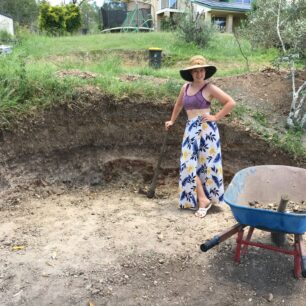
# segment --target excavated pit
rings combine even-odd
[[[165,133],[163,124],[173,109],[171,103],[155,104],[130,100],[114,101],[113,97],[105,95],[92,87],[90,91],[81,92],[73,101],[45,110],[36,116],[24,118],[15,123],[10,130],[2,130],[0,140],[1,175],[0,184],[2,194],[10,190],[10,194],[28,186],[51,185],[62,185],[70,188],[74,186],[104,186],[117,184],[132,187],[134,191],[149,184],[152,178]],[[249,132],[235,124],[231,124],[231,117],[219,124],[221,136],[225,184],[229,182],[233,175],[239,170],[249,166],[269,164],[297,165],[297,161],[269,146],[267,142],[251,136]],[[170,133],[165,153],[162,162],[158,185],[163,184],[177,184],[178,168],[181,140],[186,118],[182,115]]]
[[[195,218],[192,211],[184,211],[176,209],[177,197],[178,166],[182,134],[186,118],[182,115],[170,133],[154,200],[149,199],[138,191],[150,184],[165,132],[163,127],[172,110],[171,103],[157,104],[126,99],[118,101],[95,90],[80,93],[75,99],[26,118],[21,118],[8,129],[0,132],[0,266],[0,300],[3,305],[205,305],[209,296],[214,305],[246,305],[252,299],[256,305],[264,304],[268,293],[273,292],[273,302],[278,305],[284,303],[297,306],[305,295],[303,282],[297,283],[290,275],[293,263],[284,256],[269,256],[261,250],[251,251],[241,265],[235,265],[232,261],[235,240],[234,236],[206,254],[199,253],[201,243],[234,224],[234,220],[229,207],[225,205],[213,207],[204,219]],[[274,149],[265,142],[252,136],[229,117],[219,124],[222,140],[224,175],[227,183],[235,172],[245,167],[263,164],[305,165]],[[259,233],[253,235],[262,241],[269,241],[270,236]],[[258,283],[258,273],[262,278]]]

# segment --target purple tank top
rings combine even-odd
[[[187,91],[190,85],[191,84],[187,84],[184,94],[183,99],[183,103],[185,110],[201,109],[205,109],[210,107],[211,102],[206,100],[203,96],[202,94],[202,90],[209,84],[207,82],[197,93],[191,96],[187,95]]]

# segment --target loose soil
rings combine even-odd
[[[289,201],[286,206],[286,207],[285,211],[291,213],[299,213],[306,214],[306,205],[304,201],[300,203]],[[249,207],[255,208],[264,209],[275,211],[277,211],[279,207],[279,203],[264,203],[256,201],[254,201],[248,203]]]
[[[293,257],[282,254],[251,247],[238,265],[234,261],[235,237],[230,238],[206,253],[200,251],[201,244],[236,223],[228,205],[214,206],[204,219],[196,218],[192,211],[177,210],[178,159],[185,118],[184,114],[170,133],[154,200],[138,192],[150,184],[164,135],[163,123],[170,115],[173,103],[164,101],[159,104],[125,98],[116,101],[94,87],[81,88],[73,101],[65,101],[37,115],[19,119],[10,130],[0,131],[0,168],[0,305],[191,305],[303,305],[306,292],[304,279],[296,280],[293,276]],[[261,109],[269,117],[270,128],[281,129],[289,107],[290,81],[283,72],[265,72],[215,80],[217,84],[233,95],[237,102],[256,110]],[[244,167],[267,164],[278,164],[305,167],[306,161],[294,159],[289,155],[276,149],[235,118],[229,116],[219,124],[221,130],[225,180],[227,185],[235,173]],[[270,244],[270,233],[256,230],[253,239]],[[292,237],[287,242],[287,248],[292,247]]]

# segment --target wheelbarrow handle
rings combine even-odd
[[[220,243],[220,236],[218,235],[219,236],[214,236],[211,240],[207,241],[200,246],[201,251],[206,252],[212,248]]]
[[[301,273],[304,278],[306,278],[306,251],[303,239],[303,235],[295,235],[295,242],[297,245],[299,250],[301,262]]]
[[[200,249],[204,252],[206,252],[213,247],[224,241],[239,231],[243,229],[246,225],[244,225],[237,223],[230,228],[220,234],[215,236],[211,239],[200,245]]]
[[[302,276],[305,278],[306,278],[306,256],[302,256],[301,259]]]

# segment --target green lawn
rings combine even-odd
[[[154,33],[125,33],[59,37],[29,36],[18,42],[14,47],[14,52],[6,56],[0,56],[0,126],[5,128],[21,114],[34,113],[49,105],[68,102],[74,94],[74,88],[87,85],[93,85],[98,87],[103,91],[114,96],[114,100],[123,96],[137,96],[137,101],[145,100],[158,103],[166,98],[174,101],[183,82],[179,74],[179,69],[185,66],[189,58],[194,55],[200,54],[207,58],[208,62],[215,64],[218,69],[215,77],[220,77],[246,73],[246,64],[233,35],[227,34],[218,34],[206,49],[197,48],[194,44],[187,44],[180,41],[171,33],[152,32]],[[244,54],[247,55],[251,71],[257,71],[270,65],[277,54],[277,50],[253,50],[247,41],[240,41]],[[149,47],[157,47],[162,49],[163,57],[162,66],[159,70],[148,66],[148,51]],[[71,72],[71,70],[91,73],[96,77],[85,79],[81,78],[79,73],[65,77],[59,77],[62,72]],[[128,81],[131,76],[133,81]]]
[[[133,51],[146,50],[151,47],[157,47],[162,49],[165,54],[173,56],[178,60],[185,60],[196,54],[202,54],[209,60],[219,64],[220,68],[224,65],[226,68],[230,63],[235,67],[245,68],[244,60],[239,50],[238,45],[232,34],[218,34],[207,49],[203,49],[199,48],[192,44],[187,44],[180,41],[170,32],[152,32],[150,33],[113,33],[83,36],[53,37],[33,36],[23,42],[22,48],[28,55],[37,58],[41,58],[58,55],[63,56],[68,56],[72,54],[83,54],[87,52],[100,52],[108,50],[122,50]],[[249,58],[251,64],[255,67],[268,65],[276,54],[276,50],[252,50],[250,44],[245,41],[241,41],[244,51]]]
[[[62,101],[65,95],[68,99],[74,90],[70,89],[87,84],[99,86],[101,89],[117,96],[124,94],[136,94],[151,100],[158,100],[162,97],[174,98],[177,94],[178,88],[183,82],[179,75],[179,68],[184,66],[190,57],[197,54],[201,54],[218,67],[217,77],[244,73],[246,69],[245,61],[239,51],[238,45],[233,36],[226,34],[218,34],[207,49],[201,49],[192,44],[187,44],[180,41],[170,32],[153,32],[151,33],[125,33],[70,36],[62,37],[28,36],[15,45],[13,54],[0,57],[0,109],[1,115],[4,121],[12,111],[25,112],[41,106]],[[276,54],[276,50],[252,50],[247,41],[240,41],[247,56],[252,70],[257,70],[268,65]],[[161,69],[152,69],[148,64],[148,50],[151,46],[163,49],[163,64]],[[75,69],[96,73],[97,78],[85,80],[77,77],[59,78],[57,73],[61,71]],[[123,82],[118,79],[127,74],[148,76],[131,82]],[[156,83],[148,77],[166,79],[156,88]]]

